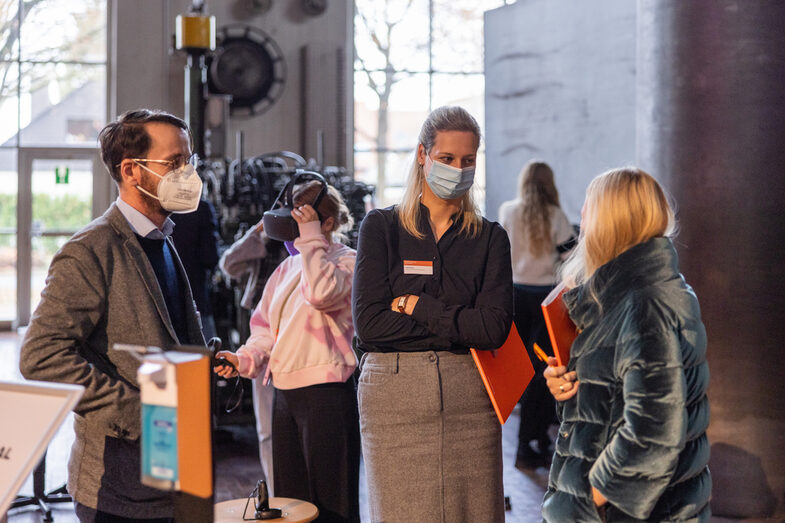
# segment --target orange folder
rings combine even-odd
[[[563,302],[562,297],[566,289],[562,282],[544,299],[541,305],[546,324],[555,356],[559,366],[566,366],[569,360],[571,346],[578,333],[575,325],[571,319]]]
[[[504,424],[534,375],[534,369],[523,343],[513,322],[507,339],[502,346],[494,351],[471,349],[471,353],[482,379],[500,423]]]

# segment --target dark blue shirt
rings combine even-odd
[[[194,300],[203,319],[207,316],[212,316],[213,312],[210,297],[210,285],[213,272],[219,261],[218,247],[219,243],[218,227],[215,209],[209,201],[202,199],[196,211],[190,213],[174,214],[170,217],[175,224],[174,229],[171,236],[189,280]]]
[[[189,344],[189,339],[184,306],[185,295],[182,289],[181,281],[168,241],[161,239],[154,239],[146,238],[136,235],[153,268],[165,300],[168,312],[180,344]]]

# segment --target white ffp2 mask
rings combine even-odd
[[[161,175],[145,166],[141,162],[136,162],[140,167],[161,178],[157,188],[157,196],[150,193],[140,186],[136,186],[139,191],[159,201],[163,209],[173,213],[188,213],[196,210],[201,197],[203,184],[194,166],[189,163]]]

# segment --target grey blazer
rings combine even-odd
[[[188,340],[178,340],[153,269],[127,220],[113,202],[107,211],[73,236],[53,258],[41,299],[24,337],[20,358],[20,370],[27,379],[79,384],[85,387],[85,392],[75,410],[75,438],[69,462],[68,490],[78,503],[125,517],[147,518],[172,517],[171,496],[161,491],[140,484],[140,399],[136,373],[140,362],[128,353],[112,349],[115,343],[134,344],[167,348],[179,343],[204,345],[199,316],[179,257],[170,243],[185,291]]]

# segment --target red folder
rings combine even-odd
[[[567,289],[562,282],[545,298],[541,305],[546,324],[555,356],[559,366],[566,366],[569,360],[571,347],[574,340],[577,336],[577,328],[571,319],[563,302],[562,296]]]
[[[534,369],[523,343],[513,322],[507,339],[502,346],[494,351],[471,349],[471,353],[482,379],[500,423],[504,424],[534,375]]]

